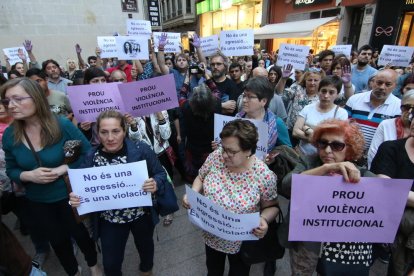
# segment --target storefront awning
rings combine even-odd
[[[287,38],[306,37],[311,36],[316,28],[323,25],[333,21],[337,20],[337,17],[327,17],[325,18],[313,19],[273,24],[266,25],[254,31],[254,39],[266,39]]]

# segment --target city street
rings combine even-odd
[[[174,222],[168,227],[163,227],[162,224],[157,225],[154,235],[155,248],[154,275],[163,276],[181,276],[206,275],[204,245],[201,234],[201,230],[192,225],[189,221],[185,210],[181,208],[175,215]],[[138,275],[139,258],[132,239],[132,235],[130,235],[125,254],[125,258],[123,268],[124,275],[129,276]],[[45,264],[44,269],[49,275],[66,275],[52,252]],[[276,275],[290,275],[289,259],[287,250],[284,258],[277,261],[277,270]],[[28,253],[32,255],[35,253],[29,237],[22,236],[19,231],[13,231]],[[386,276],[386,265],[382,264],[377,261],[371,272],[371,276]],[[78,252],[77,257],[83,269],[83,275],[90,275],[86,264],[83,260],[82,253]],[[252,266],[250,275],[262,275],[263,264],[260,264]],[[15,224],[15,216],[10,214],[4,217],[5,222],[11,229]],[[177,195],[180,201],[185,190],[183,185],[181,185],[176,188]],[[286,210],[287,200],[281,199],[282,209]],[[99,255],[98,260],[102,257]]]

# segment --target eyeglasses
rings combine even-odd
[[[219,146],[222,148],[223,152],[224,153],[225,153],[230,157],[234,157],[237,153],[241,152],[241,150],[235,151],[224,148],[222,144],[220,142]]]
[[[401,106],[401,110],[404,112],[406,112],[410,110],[410,109],[414,109],[414,105],[406,104],[402,105]]]
[[[218,67],[224,65],[224,63],[210,63],[211,67]]]
[[[338,141],[329,142],[325,140],[319,140],[316,142],[318,150],[319,149],[326,149],[328,145],[332,149],[330,150],[338,152],[343,150],[345,148],[346,144]]]
[[[26,97],[17,97],[9,99],[2,99],[1,102],[5,107],[8,107],[10,103],[13,103],[15,105],[19,105],[21,104],[23,100],[33,98],[30,96]]]
[[[244,99],[248,99],[246,100],[250,101],[254,99],[258,99],[258,97],[256,96],[247,95],[246,93],[242,93],[242,98]]]

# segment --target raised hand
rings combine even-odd
[[[284,65],[282,71],[282,78],[285,78],[286,79],[290,77],[293,73],[292,74],[293,65],[291,64],[286,64],[288,65]]]
[[[32,51],[33,45],[32,46],[31,40],[25,40],[23,43],[23,45],[26,51],[28,52]]]
[[[167,43],[167,35],[166,33],[162,33],[159,39],[158,44],[158,49],[160,50],[164,50],[164,48]]]
[[[195,32],[193,36],[193,40],[192,44],[195,48],[199,48],[201,45],[201,41],[199,37]]]
[[[82,50],[79,44],[77,44],[76,43],[75,48],[77,54],[81,54]]]
[[[345,85],[346,84],[348,83],[351,82],[351,67],[347,65],[346,65],[342,67],[342,73],[341,78]]]

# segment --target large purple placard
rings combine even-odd
[[[413,180],[406,180],[363,177],[358,184],[345,183],[342,176],[314,176],[294,174],[292,178],[292,187],[290,216],[289,241],[349,242],[366,242],[393,243],[396,234]]]
[[[97,84],[73,86],[68,86],[68,95],[75,118],[80,122],[95,122],[99,114],[103,111],[110,109],[114,109],[123,113],[124,109],[122,100],[119,95],[118,83],[108,83],[106,84]]]
[[[178,102],[173,74],[166,75],[136,82],[132,82],[118,85],[124,103],[125,109],[133,116],[144,116],[156,112],[173,108],[178,107]]]

